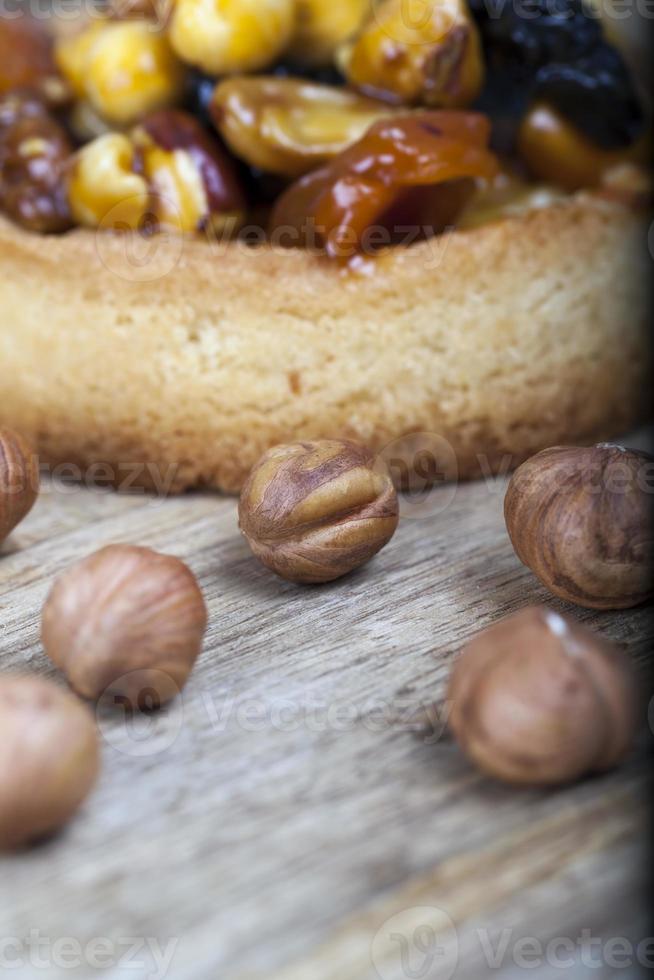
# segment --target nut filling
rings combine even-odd
[[[113,1],[102,15],[72,28],[26,17],[0,20],[0,207],[16,224],[40,233],[62,233],[75,226],[148,234],[160,231],[229,239],[257,227],[256,242],[309,248],[350,266],[390,245],[409,244],[399,229],[414,228],[423,239],[453,227],[470,228],[586,188],[615,199],[612,174],[621,172],[620,201],[635,207],[648,203],[642,180],[649,150],[649,120],[628,44],[581,0],[534,1],[525,18],[510,4],[491,14],[481,0],[177,0],[173,5],[154,2],[130,4]]]

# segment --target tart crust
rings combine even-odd
[[[202,485],[237,492],[254,462],[272,444],[297,439],[347,437],[367,443],[377,452],[392,443],[411,465],[422,433],[434,434],[451,447],[439,464],[447,476],[468,477],[509,468],[547,445],[607,439],[643,419],[648,361],[647,231],[643,220],[622,205],[583,194],[559,204],[383,253],[366,274],[345,273],[326,259],[306,252],[160,237],[145,245],[131,236],[75,231],[58,238],[39,238],[0,221],[0,422],[33,440],[44,462],[88,469],[91,464],[109,464],[100,472],[115,483],[174,491]]]

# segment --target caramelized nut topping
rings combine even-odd
[[[556,111],[544,104],[537,104],[529,112],[523,121],[518,138],[518,146],[520,154],[533,176],[571,192],[586,187],[595,187],[600,184],[605,173],[620,164],[629,162],[646,161],[648,154],[647,140],[642,140],[626,149],[606,150],[594,144]]]
[[[231,218],[234,224],[241,224],[246,205],[244,195],[234,164],[215,139],[211,137],[193,117],[184,112],[173,110],[161,110],[148,116],[131,135],[141,155],[144,175],[149,182],[154,195],[153,209],[161,225],[185,232],[192,232],[210,227],[217,231]]]
[[[361,33],[351,44],[345,45],[339,54],[340,65],[349,82],[365,92],[408,105],[422,105],[451,108],[467,107],[480,92],[484,78],[484,66],[478,31],[471,17],[465,0],[386,0],[376,5]]]
[[[294,36],[288,53],[293,62],[301,66],[318,67],[326,67],[331,64],[339,46],[351,38],[362,25],[370,9],[370,0],[296,0],[296,23]]]
[[[44,103],[31,93],[12,92],[0,99],[0,206],[13,221],[31,231],[44,233],[64,231],[72,225],[64,184],[64,174],[72,152],[72,146],[64,130],[50,114]]]
[[[63,104],[70,97],[70,91],[58,72],[54,60],[51,39],[38,22],[25,16],[20,16],[15,19],[0,18],[0,95],[19,89],[29,89],[39,94],[51,106]]]
[[[274,174],[290,177],[300,176],[330,160],[362,137],[375,121],[394,113],[387,105],[340,88],[312,83],[299,79],[264,76],[248,77],[240,76],[220,83],[216,88],[211,105],[211,113],[216,126],[235,154],[252,166]]]
[[[57,62],[73,89],[77,98],[88,101],[96,114],[119,127],[137,122],[145,113],[175,104],[181,99],[186,71],[175,56],[165,35],[146,20],[112,21],[91,22],[80,34],[57,39],[56,46]]]
[[[170,28],[170,39],[174,49],[182,60],[214,76],[226,74],[264,70],[272,65],[284,51],[291,39],[295,20],[295,0],[198,0],[176,0]]]

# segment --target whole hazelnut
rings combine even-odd
[[[15,675],[0,678],[0,849],[12,849],[36,840],[55,831],[71,818],[93,787],[99,770],[99,750],[97,733],[90,711],[69,692],[42,678]]]
[[[571,619],[543,607],[530,607],[505,619],[476,636],[463,651],[455,667],[449,687],[450,727],[463,750],[485,773],[510,783],[540,785],[564,783],[615,766],[629,749],[634,735],[637,713],[636,683],[630,661],[622,651]]]
[[[0,428],[0,544],[26,516],[36,501],[39,489],[39,473],[37,457],[22,438],[8,429]]]
[[[254,554],[266,567],[287,580],[299,583],[323,583],[339,578],[370,560],[392,537],[397,527],[399,512],[397,495],[384,464],[375,459],[368,449],[349,441],[324,440],[313,442],[298,442],[276,447],[267,452],[253,469],[242,492],[239,505],[239,525]]]
[[[606,609],[626,608],[642,603],[652,596],[652,559],[654,552],[651,509],[654,487],[654,457],[644,452],[603,444],[590,448],[556,447],[541,452],[519,467],[510,481],[504,503],[506,526],[517,555],[552,593],[563,599],[589,608]]]
[[[157,707],[173,698],[183,687],[200,652],[207,623],[207,612],[202,593],[190,569],[179,559],[144,548],[127,545],[110,545],[73,566],[56,580],[44,607],[42,621],[42,639],[47,654],[65,673],[72,687],[83,697],[96,700],[106,697],[133,708]]]

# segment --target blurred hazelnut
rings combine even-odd
[[[448,694],[451,729],[464,752],[486,773],[511,783],[539,785],[564,783],[615,766],[629,750],[634,735],[637,712],[636,685],[630,661],[622,651],[575,622],[544,607],[531,607],[507,618],[479,634],[464,649],[454,669]]]
[[[566,600],[589,608],[608,609],[628,608],[643,602],[652,596],[651,566],[654,547],[651,514],[652,492],[654,488],[654,457],[644,452],[604,444],[589,448],[557,447],[541,452],[519,467],[509,483],[504,506],[506,526],[517,555],[552,593]]]
[[[36,501],[39,490],[39,471],[37,458],[21,437],[9,430],[0,428],[0,544],[27,515]]]
[[[147,181],[143,175],[138,172],[136,148],[126,134],[110,132],[100,136],[81,147],[73,157],[67,181],[67,197],[74,220],[80,225],[92,228],[96,227],[139,230],[144,224],[150,203],[150,193]]]
[[[0,848],[4,850],[15,848],[40,838],[58,829],[75,813],[95,783],[99,768],[98,738],[91,714],[72,694],[53,683],[37,677],[5,676],[0,679]]]
[[[93,20],[78,33],[58,38],[55,45],[55,56],[60,70],[71,87],[77,99],[87,101],[97,115],[118,127],[134,124],[147,113],[159,108],[175,105],[183,99],[186,76],[185,68],[173,53],[166,34],[147,19],[139,20]]]
[[[110,545],[68,569],[54,584],[43,611],[42,638],[45,649],[52,661],[64,671],[72,687],[84,697],[95,700],[107,696],[132,708],[157,707],[173,698],[184,685],[200,652],[207,623],[207,613],[202,593],[193,574],[181,560],[143,548],[127,545]]]
[[[174,0],[169,32],[170,43],[181,60],[213,76],[260,71],[274,64],[286,49],[292,37],[296,16],[296,0],[182,0]]]
[[[152,197],[152,212],[159,226],[183,233],[212,230],[218,233],[232,221],[234,229],[243,223],[246,207],[245,195],[235,163],[216,138],[206,131],[191,114],[177,110],[163,109],[148,115],[130,134]]]
[[[342,45],[336,53],[336,61],[350,85],[362,91],[400,104],[450,108],[462,108],[472,104],[482,88],[485,74],[484,58],[479,34],[467,3],[462,0],[376,0],[369,8],[367,19],[353,38]]]
[[[252,471],[242,492],[239,507],[239,525],[256,557],[267,567],[285,579],[300,583],[323,583],[341,577],[371,559],[393,537],[398,521],[398,499],[391,480],[383,465],[367,449],[349,441],[326,441],[300,442],[279,446],[266,453]]]
[[[56,233],[68,230],[72,223],[66,192],[64,175],[74,149],[65,130],[49,111],[43,101],[31,93],[17,90],[0,97],[0,207],[14,222],[31,231],[43,233]]]
[[[331,65],[339,46],[352,37],[361,26],[370,11],[370,0],[296,0],[296,18],[294,32],[288,54],[294,63],[304,66],[314,67],[326,67]]]
[[[28,89],[39,95],[52,107],[57,107],[68,102],[71,95],[70,89],[58,72],[54,61],[52,40],[42,20],[31,16],[24,10],[10,12],[7,8],[0,18],[0,94],[4,95],[18,89]]]

